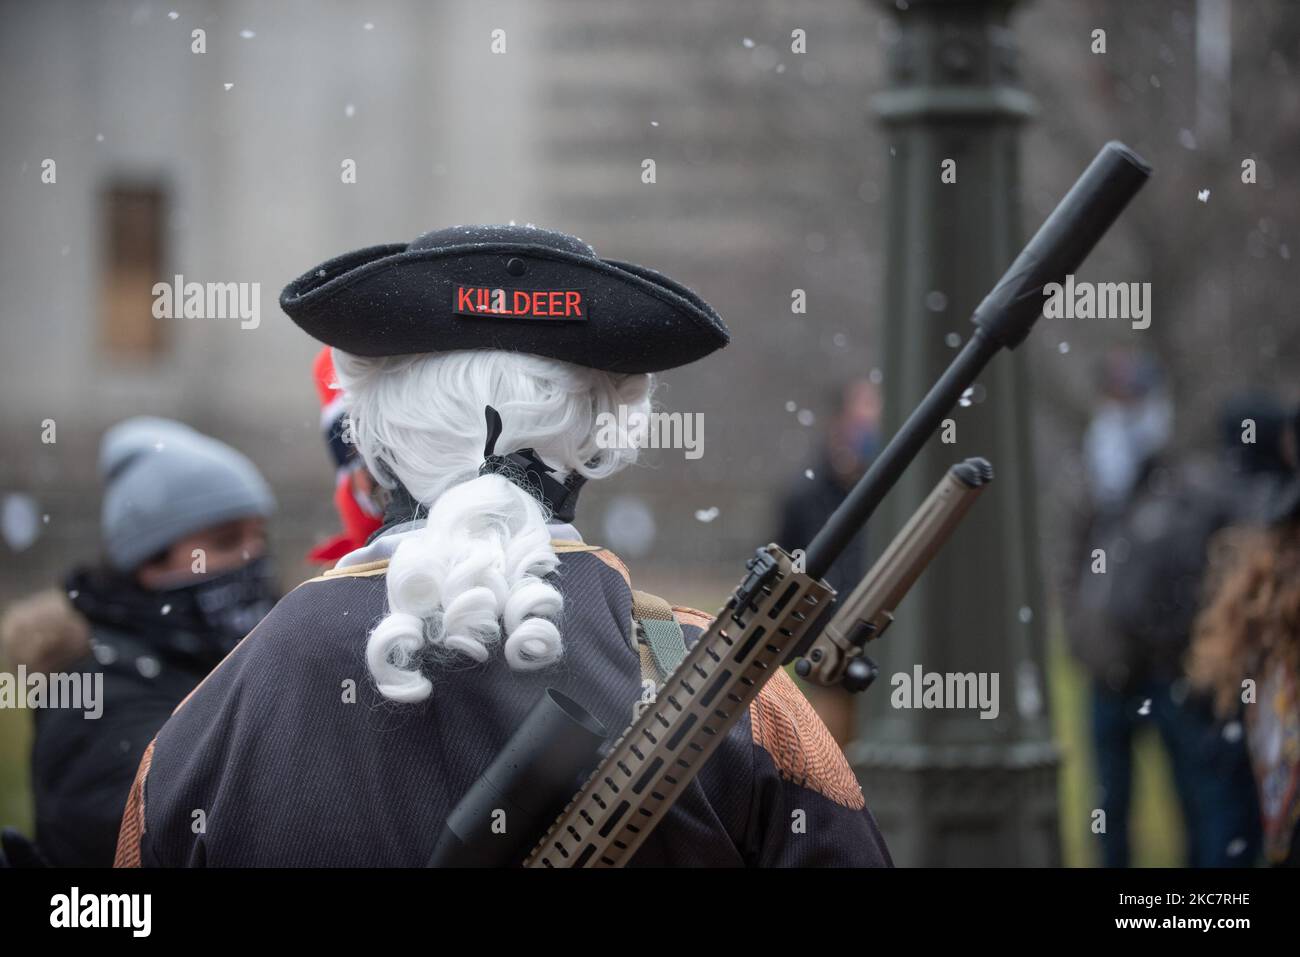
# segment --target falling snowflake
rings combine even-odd
[[[163,604],[160,610],[160,614],[165,616],[169,614],[171,610],[172,606],[169,604]]]
[[[932,290],[925,295],[925,304],[928,309],[934,312],[943,312],[947,306],[947,297],[942,291],[936,290]]]
[[[815,415],[810,409],[800,409],[795,418],[801,426],[810,427],[815,423]]]
[[[353,117],[355,114],[355,106],[350,103],[345,106],[344,112],[346,117]]]
[[[1027,624],[1031,622],[1033,618],[1033,612],[1031,608],[1027,606],[1022,606],[1018,612],[1018,617],[1021,623]]]
[[[1227,845],[1226,852],[1229,857],[1237,857],[1244,853],[1247,847],[1247,843],[1245,839],[1239,837],[1234,839]]]
[[[710,523],[714,521],[719,514],[719,508],[715,506],[704,509],[700,509],[695,512],[695,516],[696,520],[702,523]]]
[[[1243,729],[1241,723],[1237,721],[1233,721],[1225,724],[1222,733],[1223,738],[1230,743],[1234,743],[1240,741],[1243,735]]]
[[[1151,713],[1152,700],[1148,697],[1142,703],[1137,712],[1140,715],[1145,716]]]
[[[945,337],[945,344],[951,348],[958,348],[962,342],[962,338],[960,334],[955,332],[950,332]]]
[[[962,407],[969,407],[972,403],[971,398],[973,394],[973,389],[968,387],[962,394],[959,399],[959,405]]]
[[[1210,189],[1206,188],[1198,191],[1197,196],[1198,200],[1203,203],[1207,203],[1210,195]]]
[[[240,31],[241,38],[247,39],[251,39],[256,36],[255,32],[249,29],[245,29]]]
[[[168,14],[168,18],[172,20],[177,20],[180,14],[176,11],[170,11]]]
[[[1058,351],[1062,354],[1068,354],[1070,350],[1069,342],[1062,341],[1058,346]]]
[[[657,533],[657,527],[654,514],[645,500],[635,495],[619,495],[612,500],[602,519],[604,541],[609,542],[611,548],[619,549],[618,554],[626,553],[633,558],[644,556],[652,549]]]
[[[1027,718],[1037,717],[1043,711],[1043,699],[1038,671],[1033,661],[1023,659],[1019,664],[1017,670],[1016,693],[1017,709],[1021,716]]]
[[[798,404],[794,400],[790,400],[786,402],[785,407],[786,411],[792,413],[796,412],[798,408]]]
[[[806,479],[811,480],[815,478],[814,470],[810,468],[805,470],[804,475]]]
[[[159,659],[146,655],[136,659],[135,664],[136,669],[142,677],[149,678],[157,677],[161,670]]]
[[[223,88],[227,91],[231,90],[235,84],[232,82],[223,83]]]
[[[31,496],[21,493],[12,493],[5,496],[0,511],[0,534],[10,549],[17,553],[31,546],[40,535],[40,529],[37,519],[37,503]]]
[[[373,22],[365,22],[363,25],[363,30],[370,31],[374,29],[374,25]]]
[[[745,37],[742,41],[744,47],[748,49],[754,49],[755,43],[753,39]]]

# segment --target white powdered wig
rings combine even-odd
[[[425,529],[402,539],[389,564],[387,579],[389,613],[370,633],[366,651],[368,666],[382,695],[398,702],[420,702],[429,696],[432,684],[420,671],[422,660],[437,652],[460,653],[481,663],[504,634],[504,655],[511,669],[532,671],[555,662],[564,650],[557,620],[563,604],[560,592],[545,579],[558,565],[541,503],[501,475],[479,475],[486,437],[485,406],[492,405],[502,416],[503,430],[494,449],[499,455],[533,447],[561,481],[574,471],[594,480],[610,475],[637,459],[636,437],[620,435],[616,448],[596,444],[602,422],[637,422],[649,410],[652,376],[611,374],[541,357],[500,351],[464,351],[404,357],[362,358],[334,349],[334,367],[347,404],[352,438],[371,473],[389,488],[397,480],[430,511]]]

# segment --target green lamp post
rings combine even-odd
[[[858,705],[855,740],[847,750],[898,863],[906,865],[1050,865],[1059,863],[1056,756],[1048,712],[1043,640],[1046,618],[1040,578],[1025,353],[1021,350],[997,357],[885,501],[871,535],[878,548],[889,540],[949,466],[970,455],[992,461],[996,480],[897,611],[897,621],[870,653],[881,666],[880,678]],[[1019,85],[1010,0],[901,0],[887,4],[889,87],[874,103],[889,147],[886,304],[882,346],[887,427],[892,433],[973,331],[968,316],[1023,246],[1018,201],[1019,132],[1034,103]],[[986,703],[930,694],[936,680],[984,689]],[[974,675],[975,684],[946,678],[950,675]]]

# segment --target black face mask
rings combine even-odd
[[[194,632],[227,653],[266,616],[278,600],[279,596],[269,557],[264,555],[236,569],[209,577],[183,587],[153,591],[159,604],[171,605],[167,617],[173,627]]]
[[[76,571],[66,583],[74,606],[91,621],[132,634],[154,646],[164,656],[192,660],[206,670],[218,663],[270,611],[280,597],[269,556],[262,556],[236,569],[213,575],[181,587],[155,590],[144,589],[123,576],[100,570]]]

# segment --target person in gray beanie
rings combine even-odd
[[[102,531],[105,555],[110,566],[123,573],[142,568],[146,576],[154,576],[156,562],[198,531],[244,521],[261,528],[274,509],[273,494],[252,462],[241,453],[182,424],[166,419],[139,417],[121,423],[106,432],[101,447],[99,470],[104,489]],[[191,559],[181,556],[177,563],[187,570]]]
[[[57,866],[107,866],[112,863],[118,830],[134,774],[149,742],[174,709],[272,608],[279,597],[266,546],[266,524],[276,505],[269,487],[252,462],[233,448],[172,420],[140,416],[120,423],[107,431],[100,447],[102,558],[96,565],[75,569],[65,581],[67,601],[45,602],[42,612],[89,624],[89,643],[78,660],[58,664],[59,671],[103,682],[94,711],[59,708],[36,709],[32,770],[38,847],[48,861]],[[29,633],[67,634],[69,629],[50,621],[30,624]]]

